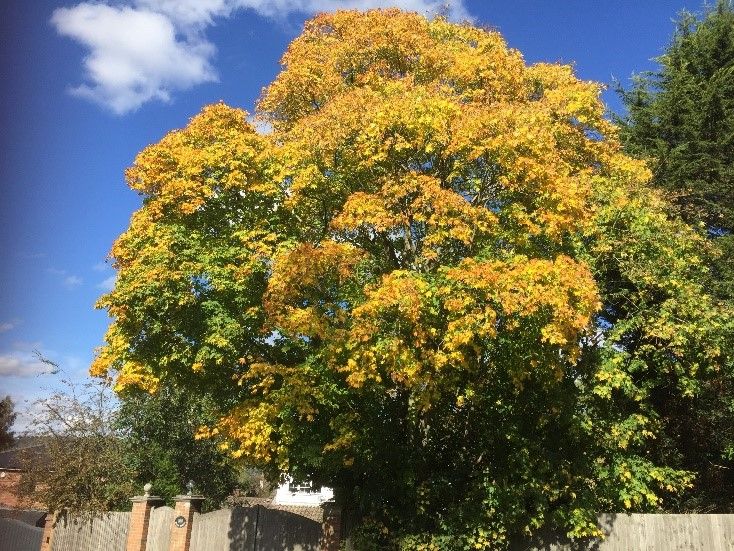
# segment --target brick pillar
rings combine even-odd
[[[320,551],[339,551],[340,547],[341,533],[341,509],[337,506],[330,503],[323,504],[324,511],[320,547]]]
[[[146,551],[146,546],[151,511],[155,506],[164,503],[160,497],[150,495],[151,485],[147,483],[144,487],[145,493],[143,496],[136,496],[131,499],[133,504],[130,519],[127,542],[126,551]]]
[[[56,521],[56,515],[50,512],[46,515],[40,551],[50,551],[52,546],[53,538],[53,533]]]
[[[194,513],[199,513],[204,497],[196,495],[179,495],[174,498],[175,504],[174,520],[171,529],[169,544],[169,551],[189,551]]]

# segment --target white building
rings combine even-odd
[[[316,487],[310,483],[304,483],[296,484],[289,477],[277,488],[275,496],[272,501],[273,504],[282,505],[291,505],[318,506],[325,502],[333,499],[333,489],[325,487]]]

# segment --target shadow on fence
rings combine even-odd
[[[257,508],[259,513],[257,533],[257,551],[281,551],[285,550],[300,551],[318,551],[322,528],[321,523],[297,514],[287,511],[265,508],[261,506]],[[239,551],[241,550],[230,547],[230,551]]]
[[[322,532],[322,521],[290,511],[256,505],[252,506],[221,510],[195,516],[193,520],[190,551],[319,551]]]
[[[260,505],[253,507],[235,507],[231,512],[228,531],[229,545],[225,551],[238,551],[248,549],[256,549],[257,532],[259,528],[259,520],[260,510],[265,508]]]
[[[550,530],[541,530],[534,537],[513,542],[510,547],[510,551],[602,551],[602,547],[605,542],[597,539],[579,540],[572,540],[566,536]],[[605,514],[598,517],[598,527],[604,532],[607,537],[612,533],[617,515],[615,514]]]

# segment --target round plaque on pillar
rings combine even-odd
[[[184,516],[179,516],[175,518],[174,523],[178,528],[181,528],[185,526],[187,522]]]

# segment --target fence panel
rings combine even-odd
[[[175,512],[171,507],[166,506],[163,506],[152,509],[150,516],[146,544],[146,551],[168,551],[171,527],[173,523]]]
[[[260,505],[253,507],[239,507],[215,511],[202,515],[194,515],[190,551],[318,551],[321,532],[321,522],[295,512],[264,507]]]
[[[710,519],[712,538],[713,544],[711,548],[714,551],[729,551],[734,548],[734,514],[716,514],[714,515],[707,515]]]
[[[14,519],[0,518],[0,551],[39,551],[42,541],[43,529]]]
[[[599,551],[621,551],[631,549],[639,549],[647,551],[725,551],[734,549],[734,515],[711,515],[703,514],[697,515],[669,514],[600,515],[600,523],[609,535],[606,539],[598,544]]]
[[[261,507],[258,524],[258,540],[257,551],[318,551],[322,528],[321,523],[296,513],[288,511]]]
[[[515,542],[512,551],[698,551],[730,551],[734,549],[734,514],[604,514],[599,516],[599,526],[608,535],[603,541],[571,542],[566,538],[557,534],[547,533],[540,534],[530,542]]]
[[[76,519],[72,518],[59,520],[55,527],[52,542],[52,551],[125,551],[130,516],[130,512],[111,512],[92,519]]]
[[[239,507],[232,509],[225,509],[211,512],[206,514],[194,516],[190,551],[236,551],[243,550],[252,551],[255,546],[255,536],[258,514],[258,508],[246,508]]]

